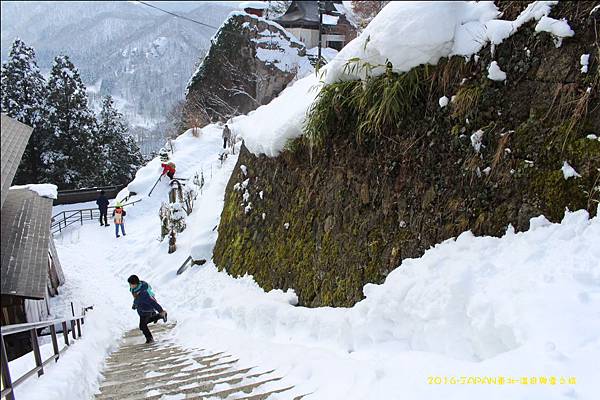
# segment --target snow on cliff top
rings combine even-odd
[[[386,61],[390,61],[395,72],[404,72],[422,64],[436,64],[441,58],[456,55],[468,57],[480,51],[487,43],[498,44],[516,32],[523,24],[547,16],[556,1],[538,1],[532,3],[513,21],[495,19],[499,16],[498,8],[491,2],[391,2],[375,17],[364,31],[341,50],[334,59],[321,70],[321,82],[313,76],[304,78],[282,92],[277,99],[246,116],[235,118],[233,128],[240,137],[244,138],[249,149],[255,154],[266,154],[274,157],[283,149],[286,141],[301,135],[307,111],[318,94],[320,86],[338,81],[364,79],[367,69],[372,77],[384,73]],[[365,63],[371,64],[372,69],[360,68]],[[347,68],[354,63],[358,68]]]
[[[260,107],[246,115],[239,116],[232,119],[230,127],[235,134],[243,138],[247,148],[254,154],[265,154],[272,157],[276,156],[284,147],[287,141],[301,136],[307,111],[319,92],[319,81],[315,75],[311,74],[287,87],[282,93],[268,104]]]
[[[498,44],[511,35],[523,24],[533,19],[539,19],[549,14],[550,8],[557,1],[540,1],[530,4],[515,21],[496,20],[500,12],[493,2],[415,2],[391,2],[377,15],[360,35],[341,50],[337,58],[328,66],[324,81],[330,84],[337,81],[361,79],[365,77],[365,69],[352,71],[348,71],[347,65],[349,61],[359,59],[361,63],[367,63],[376,67],[368,73],[373,76],[381,75],[385,70],[386,61],[391,62],[394,72],[405,72],[421,64],[435,64],[442,58],[454,55],[470,56],[481,50],[488,42]]]

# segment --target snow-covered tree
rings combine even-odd
[[[292,2],[290,1],[277,1],[269,1],[267,11],[265,16],[269,19],[274,19],[284,14],[287,10]]]
[[[44,106],[46,94],[45,87],[45,81],[37,65],[34,49],[28,46],[21,40],[17,38],[13,43],[6,62],[1,65],[1,111],[11,117],[34,128],[31,136],[22,158],[20,166],[17,171],[15,182],[19,184],[36,182],[40,181],[39,169],[40,163],[40,149],[44,147],[43,131],[40,127],[40,123],[44,118]]]
[[[98,142],[97,123],[93,112],[88,108],[87,101],[86,89],[77,70],[67,56],[57,56],[55,60],[48,80],[47,91],[47,104],[48,116],[44,123],[48,136],[48,144],[43,150],[41,157],[46,173],[46,181],[54,183],[63,188],[83,187],[96,185],[101,176],[100,171],[102,160],[101,147]]]
[[[103,184],[124,184],[130,181],[133,177],[135,172],[141,165],[143,160],[141,154],[137,145],[133,139],[127,135],[128,125],[122,114],[115,108],[114,101],[110,95],[104,98],[102,102],[102,107],[98,119],[98,139],[100,146],[103,161],[100,172]]]

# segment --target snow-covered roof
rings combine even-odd
[[[2,209],[1,250],[1,295],[12,295],[38,299],[43,299],[46,295],[48,260],[48,254],[50,242],[50,225],[53,201],[49,198],[40,196],[34,191],[27,189],[9,190]]]
[[[358,28],[358,24],[357,19],[355,15],[352,11],[352,10],[347,8],[343,3],[333,3],[334,7],[337,12],[343,15],[346,19],[354,28]]]
[[[323,16],[323,24],[326,25],[337,25],[339,20],[339,16],[336,16],[325,14]]]
[[[27,144],[33,128],[21,123],[15,120],[2,113],[1,118],[1,200],[0,207],[2,207],[7,195]]]
[[[263,10],[268,8],[268,4],[264,2],[260,1],[247,1],[240,3],[239,7],[242,9],[258,9]]]
[[[57,199],[58,189],[56,185],[52,184],[29,184],[25,185],[19,185],[10,187],[10,190],[28,189],[36,193],[40,196],[52,199]]]
[[[318,27],[319,21],[319,9],[317,1],[292,1],[286,12],[281,16],[274,20],[285,27],[295,26]],[[337,11],[339,6],[343,6],[342,2],[326,1],[325,6],[326,12],[332,12]],[[333,16],[324,14],[324,18]]]

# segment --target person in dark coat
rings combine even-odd
[[[98,206],[100,213],[100,225],[103,226],[109,226],[109,225],[107,221],[107,211],[109,203],[109,201],[106,197],[104,191],[100,191],[100,194],[96,202]],[[104,219],[104,224],[103,222]]]
[[[222,132],[222,137],[224,142],[223,145],[224,150],[230,142],[231,140],[231,133],[230,129],[227,124],[226,124]]]
[[[139,327],[146,339],[146,343],[150,343],[155,342],[147,324],[151,322],[155,323],[161,319],[165,322],[167,321],[167,313],[155,299],[151,288],[146,281],[140,281],[139,277],[135,275],[131,275],[128,279],[130,290],[134,298],[132,309],[136,310],[140,318]]]

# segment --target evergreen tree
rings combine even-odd
[[[11,117],[34,128],[22,158],[15,179],[15,183],[20,184],[39,182],[43,179],[40,173],[40,150],[45,146],[46,142],[41,124],[45,117],[44,107],[46,94],[45,81],[37,65],[34,49],[28,46],[17,37],[13,43],[6,62],[1,65],[1,111]]]
[[[139,148],[132,138],[127,136],[128,126],[122,114],[115,108],[113,100],[111,96],[107,96],[103,99],[102,106],[98,121],[99,135],[99,141],[101,145],[104,162],[101,168],[103,184],[125,184],[132,180],[137,169],[141,166],[143,160]]]
[[[44,150],[42,157],[47,176],[47,181],[57,184],[60,188],[68,188],[92,186],[96,185],[100,177],[100,168],[102,160],[101,147],[98,142],[97,123],[94,115],[87,105],[86,89],[77,70],[67,56],[57,56],[54,61],[47,87],[47,101],[48,117],[45,122],[45,128],[48,132],[48,144]]]

